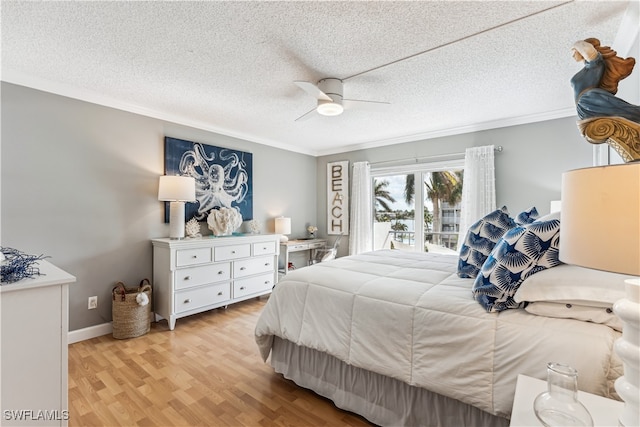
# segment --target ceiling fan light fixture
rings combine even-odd
[[[337,102],[333,101],[318,100],[317,112],[322,115],[327,116],[336,116],[341,114],[344,110],[342,104]]]

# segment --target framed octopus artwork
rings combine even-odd
[[[243,221],[251,220],[253,216],[252,157],[251,153],[168,137],[165,137],[165,175],[191,176],[195,179],[196,191],[196,202],[185,203],[185,221],[195,218],[199,221],[206,221],[209,213],[214,209],[224,207],[237,209],[242,216]],[[169,222],[169,202],[165,202],[165,222]]]

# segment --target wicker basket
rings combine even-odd
[[[151,314],[151,285],[148,279],[143,279],[138,288],[126,288],[122,282],[118,282],[112,291],[113,300],[112,305],[113,331],[113,337],[117,339],[124,339],[136,337],[143,335],[149,332],[150,328]],[[137,303],[136,299],[139,293],[145,293],[148,298],[148,303],[142,306]]]

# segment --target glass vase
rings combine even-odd
[[[591,416],[587,409],[578,401],[577,375],[577,371],[570,366],[558,363],[549,363],[547,366],[547,391],[538,395],[534,401],[534,407],[535,415],[545,427],[565,426],[593,426],[593,421]]]

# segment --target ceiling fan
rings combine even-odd
[[[342,80],[335,78],[326,78],[321,80],[316,84],[304,81],[294,81],[295,84],[317,100],[317,106],[296,119],[295,121],[305,120],[312,116],[314,111],[321,115],[328,116],[336,116],[342,114],[345,109],[365,109],[371,111],[385,111],[391,104],[386,102],[347,99],[343,99],[343,84]]]

